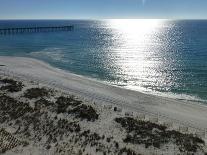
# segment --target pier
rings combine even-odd
[[[8,35],[12,34],[27,33],[32,33],[45,32],[49,32],[64,31],[72,31],[74,28],[75,27],[71,25],[69,26],[59,26],[43,27],[32,27],[16,28],[3,28],[1,29],[0,27],[0,35]]]

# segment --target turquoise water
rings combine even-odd
[[[181,99],[198,100],[207,101],[207,21],[203,20],[111,20],[104,20],[100,21],[88,20],[42,20],[36,21],[0,21],[0,28],[12,27],[43,26],[62,25],[75,25],[74,31],[68,32],[50,32],[34,33],[11,35],[0,35],[0,55],[19,56],[30,57],[42,60],[56,67],[78,74],[94,78],[108,82],[112,84],[149,93],[174,97]]]

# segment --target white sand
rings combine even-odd
[[[41,84],[60,89],[74,94],[87,99],[88,100],[96,102],[100,104],[113,104],[126,110],[131,111],[135,113],[144,113],[150,116],[157,117],[161,120],[169,121],[175,123],[182,125],[199,129],[203,131],[207,128],[207,106],[201,104],[195,103],[188,101],[184,101],[150,95],[109,85],[102,82],[77,75],[58,69],[54,68],[47,64],[38,60],[33,59],[29,58],[17,57],[0,57],[0,65],[6,65],[4,66],[0,66],[0,74],[10,75],[15,77],[19,77],[25,80],[37,81]]]

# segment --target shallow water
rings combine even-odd
[[[199,100],[207,100],[207,21],[203,20],[104,20],[100,21],[88,20],[38,20],[34,21],[0,21],[0,27],[25,27],[30,26],[75,25],[74,31],[66,32],[49,32],[8,35],[0,35],[0,55],[19,56],[33,57],[47,62],[56,67],[78,74],[99,79],[110,83],[116,85],[149,93],[174,97],[182,99]]]

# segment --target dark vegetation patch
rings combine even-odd
[[[67,112],[67,113],[75,115],[76,118],[85,119],[89,121],[96,121],[94,120],[98,119],[99,115],[98,115],[93,107],[89,105],[82,104],[82,101],[78,100],[73,97],[67,97],[61,96],[57,99],[56,103],[57,107],[57,110],[56,110],[58,114]]]
[[[84,141],[83,144],[86,145],[90,144],[91,147],[96,146],[98,145],[98,141],[101,140],[101,136],[96,133],[91,133],[90,130],[89,130],[82,132],[80,135],[80,137],[84,137]]]
[[[119,152],[118,155],[142,155],[140,154],[136,154],[136,152],[130,149],[125,147],[126,148],[122,148]]]
[[[30,88],[29,90],[28,88],[24,94],[24,97],[29,99],[33,99],[41,97],[41,98],[44,97],[48,97],[50,95],[51,91],[46,89],[47,88]]]
[[[67,112],[70,114],[74,114],[76,118],[86,119],[86,120],[90,121],[94,121],[98,119],[99,115],[100,114],[97,114],[95,110],[92,106],[88,105],[81,104],[81,105],[76,107],[73,109]]]
[[[54,105],[54,103],[46,99],[42,98],[38,99],[40,100],[35,101],[35,106],[34,110],[39,110],[45,107],[47,107],[53,105]]]
[[[109,144],[113,138],[114,137],[107,137],[106,140]]]
[[[57,124],[60,129],[64,129],[71,132],[80,132],[80,128],[79,124],[78,124],[75,122],[69,122],[69,121],[65,119],[61,119],[57,121],[59,122]]]
[[[134,120],[136,119],[128,117],[124,117],[122,118],[117,118],[114,120],[118,123],[120,123],[123,128],[127,131],[127,135],[125,139],[123,140],[125,143],[140,144],[144,144],[146,148],[152,146],[156,148],[160,148],[163,145],[168,143],[172,141],[172,142],[176,144],[181,152],[194,153],[198,151],[200,149],[201,151],[204,144],[205,144],[203,140],[190,134],[183,134],[177,131],[173,130],[172,131],[166,130],[166,127],[162,125],[154,124],[156,123],[147,122],[139,120]]]
[[[22,82],[19,82],[12,79],[4,78],[5,79],[0,79],[0,82],[6,85],[1,86],[0,89],[1,90],[10,92],[14,93],[12,92],[17,92],[21,91],[24,85],[23,86]]]
[[[83,153],[86,147],[87,146],[94,147],[96,151],[97,152],[101,152],[105,155],[108,153],[108,155],[111,151],[110,147],[107,146],[103,144],[101,140],[103,140],[102,137],[104,136],[100,136],[98,133],[94,132],[89,131],[91,130],[88,130],[81,132],[77,138],[76,137],[76,141],[80,141],[78,143],[82,144],[81,145],[81,147],[83,151]]]
[[[31,112],[34,110],[28,105],[30,104],[22,102],[15,100],[15,99],[5,95],[0,95],[0,122],[2,123],[7,120],[19,118],[20,117],[27,113]]]
[[[62,113],[67,112],[69,106],[70,108],[73,107],[74,107],[79,105],[83,102],[75,99],[73,98],[75,97],[67,97],[62,96],[58,97],[58,98],[56,102],[57,106],[57,113]]]

